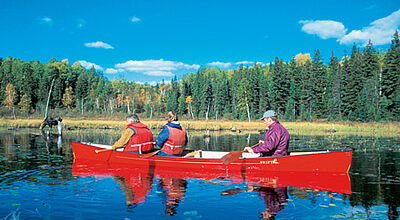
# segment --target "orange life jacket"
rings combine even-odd
[[[136,123],[132,123],[127,125],[126,129],[128,129],[132,128],[135,130],[135,134],[133,135],[128,143],[124,149],[124,152],[138,152],[140,153],[150,151],[154,149],[153,135],[150,129],[148,129],[146,125],[140,122]]]
[[[181,127],[182,128],[177,128],[166,125],[169,131],[169,137],[164,144],[161,150],[162,151],[168,154],[173,155],[178,155],[182,154],[184,146],[186,142],[186,132],[185,128]]]

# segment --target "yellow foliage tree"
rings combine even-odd
[[[11,109],[15,106],[14,102],[15,103],[17,97],[16,96],[15,86],[11,85],[13,84],[8,84],[6,87],[5,96],[5,100],[3,102],[4,106],[9,109]]]
[[[24,94],[21,98],[20,102],[18,104],[18,108],[19,108],[21,112],[27,112],[31,109],[30,108],[31,101],[26,94]]]
[[[72,87],[70,87],[66,88],[66,89],[62,99],[63,105],[67,107],[68,109],[72,109],[73,108],[74,100],[74,95],[72,89]]]
[[[120,107],[121,107],[123,103],[123,99],[122,94],[117,94],[117,106]]]
[[[311,62],[311,60],[312,60],[309,53],[305,54],[299,53],[301,54],[297,54],[295,57],[295,60],[296,64],[302,66],[306,64],[308,60],[309,61]]]

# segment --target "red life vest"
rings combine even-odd
[[[178,155],[182,154],[184,146],[186,142],[186,133],[185,128],[181,127],[181,129],[173,127],[166,125],[169,131],[169,137],[162,147],[161,151],[171,155]]]
[[[124,149],[124,152],[138,152],[140,153],[150,151],[154,149],[153,135],[150,129],[148,129],[146,125],[140,122],[136,123],[132,123],[127,125],[126,129],[131,129],[132,127],[135,131],[135,134],[133,135],[128,143]]]

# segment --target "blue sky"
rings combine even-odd
[[[0,8],[0,57],[4,58],[9,56],[27,61],[38,60],[42,63],[46,63],[52,58],[59,60],[68,59],[71,64],[79,62],[86,68],[93,66],[110,79],[125,77],[128,81],[155,83],[163,80],[168,81],[175,75],[179,77],[190,72],[196,72],[199,67],[217,67],[223,69],[231,69],[243,65],[248,66],[255,62],[268,63],[273,62],[276,57],[288,61],[299,53],[310,53],[312,57],[315,49],[319,49],[324,62],[328,62],[333,50],[338,57],[351,52],[352,44],[362,46],[371,39],[377,49],[385,50],[389,47],[394,31],[400,27],[400,0],[324,1],[309,0],[297,1],[211,1],[207,0],[155,1],[112,1],[98,0],[94,1],[76,0],[66,1],[14,0],[10,1],[2,0]]]

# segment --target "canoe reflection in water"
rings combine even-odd
[[[239,193],[246,193],[257,192],[260,197],[264,200],[265,205],[265,209],[262,214],[264,219],[273,219],[276,214],[284,208],[288,198],[287,190],[287,186],[313,189],[313,191],[322,191],[335,192],[345,194],[351,194],[351,187],[349,177],[347,173],[296,173],[272,172],[268,173],[252,172],[251,170],[241,171],[229,170],[229,172],[215,170],[208,172],[206,170],[198,171],[183,167],[167,169],[164,167],[155,166],[154,160],[150,158],[144,166],[113,163],[108,163],[99,161],[79,159],[75,159],[73,165],[72,174],[77,175],[103,177],[111,177],[120,184],[126,195],[126,204],[133,209],[137,204],[145,202],[148,195],[152,190],[153,183],[157,183],[157,194],[162,197],[162,202],[165,206],[164,214],[171,215],[175,215],[178,207],[184,199],[188,184],[187,179],[194,180],[200,180],[206,183],[214,183],[218,185],[245,184],[246,189],[241,189],[237,187],[223,191],[220,195],[233,195]]]
[[[150,170],[144,169],[136,169],[129,172],[119,173],[117,172],[112,178],[118,183],[119,183],[122,188],[125,192],[126,198],[126,203],[128,207],[135,208],[138,203],[144,202],[146,197],[151,190],[154,176],[154,172]]]
[[[176,210],[180,202],[184,197],[184,193],[186,192],[187,184],[188,184],[186,180],[184,179],[177,178],[171,177],[166,177],[164,178],[160,178],[159,182],[159,186],[164,193],[165,194],[162,195],[166,197],[165,206],[166,206],[165,213],[166,214],[171,216],[176,214]]]

